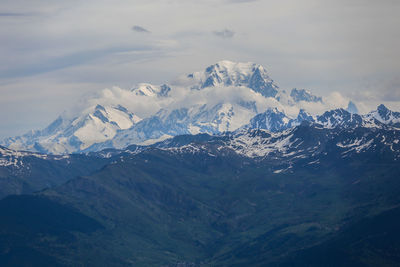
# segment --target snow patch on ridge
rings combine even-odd
[[[236,153],[244,155],[248,157],[264,157],[274,152],[285,153],[295,141],[292,140],[293,134],[288,134],[291,132],[272,133],[267,131],[259,130],[264,134],[257,135],[253,135],[249,133],[240,132],[231,140],[229,142],[227,146],[236,152]]]
[[[50,158],[50,156],[45,154],[33,153],[32,152],[20,151],[13,150],[6,148],[4,148],[0,146],[0,166],[5,167],[11,166],[17,168],[23,167],[24,166],[23,159],[26,157],[34,157],[46,160]],[[60,156],[51,156],[52,161],[53,160],[59,160],[68,159],[70,155],[64,155]]]

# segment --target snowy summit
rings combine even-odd
[[[119,88],[105,89],[103,93],[87,101],[89,105],[73,117],[59,116],[56,120],[43,130],[32,131],[24,135],[5,139],[0,144],[12,149],[57,154],[87,151],[96,151],[107,148],[123,148],[132,144],[151,144],[177,135],[205,133],[214,135],[247,127],[265,129],[271,131],[280,131],[298,125],[304,120],[322,123],[328,127],[340,124],[340,118],[359,120],[366,125],[376,125],[383,122],[395,124],[400,116],[396,112],[386,111],[381,105],[376,112],[369,114],[365,119],[360,119],[355,104],[351,102],[348,107],[349,112],[340,110],[330,114],[317,117],[306,109],[316,107],[322,110],[330,110],[331,106],[326,105],[323,98],[312,94],[310,90],[294,88],[288,93],[277,85],[263,66],[253,63],[238,63],[225,60],[208,67],[205,70],[184,75],[172,84],[153,85],[148,83],[141,83],[129,90]]]

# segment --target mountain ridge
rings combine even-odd
[[[108,148],[121,149],[132,144],[147,145],[179,135],[205,133],[217,135],[227,131],[233,131],[246,127],[257,127],[274,131],[280,131],[298,125],[304,120],[317,121],[327,127],[333,127],[340,122],[341,116],[347,116],[356,123],[361,123],[375,127],[386,125],[400,127],[400,113],[391,111],[383,106],[368,115],[358,115],[356,105],[350,101],[348,107],[351,115],[338,110],[329,115],[310,115],[302,105],[305,103],[325,106],[323,98],[314,95],[307,89],[292,89],[290,94],[277,86],[263,66],[253,63],[237,63],[229,61],[221,61],[208,67],[202,72],[193,72],[172,85],[163,84],[159,86],[143,83],[129,90],[124,90],[112,96],[112,91],[108,91],[103,98],[91,100],[89,106],[72,118],[60,116],[43,130],[33,131],[21,136],[4,139],[0,144],[13,149],[55,154],[63,154],[96,151]],[[287,113],[287,109],[299,111],[296,115]],[[145,106],[150,106],[152,111],[142,111],[150,108]],[[117,102],[111,103],[112,98]]]

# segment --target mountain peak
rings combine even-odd
[[[339,109],[335,109],[327,111],[326,111],[320,116],[318,117],[323,117],[335,115],[337,116],[338,115],[349,115],[350,113],[346,110],[342,108],[337,108]]]
[[[373,117],[377,119],[379,121],[385,123],[387,123],[398,126],[400,125],[400,112],[396,112],[392,111],[382,104],[380,104],[377,108],[377,110],[370,113],[369,114]]]
[[[97,104],[95,108],[95,110],[100,110],[105,111],[105,109],[102,105],[98,104]]]
[[[351,113],[356,114],[358,113],[358,109],[356,105],[351,101],[349,101],[348,105],[346,110]]]
[[[242,128],[255,128],[275,132],[298,126],[303,121],[311,121],[329,128],[359,125],[371,127],[378,127],[387,122],[396,127],[400,127],[400,113],[391,111],[382,105],[367,116],[362,116],[352,113],[350,109],[354,103],[350,102],[348,109],[350,113],[342,109],[332,111],[320,116],[312,116],[301,109],[297,116],[293,112],[303,107],[310,110],[315,108],[303,102],[317,102],[318,107],[329,107],[328,103],[324,103],[321,98],[304,89],[292,89],[290,93],[279,89],[262,65],[250,62],[237,62],[222,60],[199,72],[195,72],[171,82],[173,89],[166,84],[156,85],[141,83],[129,90],[118,88],[110,90],[112,94],[106,93],[88,101],[88,106],[79,113],[66,114],[58,118],[45,129],[31,132],[21,136],[6,139],[0,143],[14,149],[22,149],[56,154],[72,152],[93,151],[103,148],[120,148],[133,144],[147,144],[177,135],[202,133],[217,134]],[[128,108],[120,105],[125,102]],[[364,122],[364,117],[369,120]],[[120,94],[120,90],[126,91]]]
[[[306,121],[314,121],[313,117],[307,112],[303,109],[300,109],[296,120],[299,122]]]
[[[306,102],[322,102],[322,98],[314,95],[308,90],[302,89],[293,88],[291,91],[290,95],[295,102],[305,101]]]
[[[384,114],[390,111],[384,104],[380,104],[377,108],[377,110],[379,113],[383,113]]]
[[[362,126],[363,124],[363,117],[357,114],[353,114],[346,110],[342,108],[338,108],[340,109],[336,109],[328,111],[327,111],[320,116],[317,116],[317,121],[322,124],[327,128],[333,128],[337,127],[348,128]]]
[[[258,129],[263,129],[275,132],[283,130],[289,127],[290,119],[291,118],[287,117],[285,113],[280,111],[276,108],[269,108],[263,113],[258,114],[250,120],[250,124],[248,126],[249,128]]]
[[[137,95],[140,96],[160,97],[167,97],[171,89],[168,85],[164,84],[158,86],[147,83],[139,83],[138,86],[130,90],[133,92]]]
[[[265,97],[275,97],[278,93],[279,88],[269,76],[265,68],[261,65],[250,62],[245,63],[228,61],[229,60],[223,60],[209,66],[202,72],[195,72],[186,76],[195,83],[191,88],[194,89],[199,90],[210,87],[227,86],[245,86],[259,93]]]

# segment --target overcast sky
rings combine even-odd
[[[247,62],[252,61],[263,65],[281,88],[307,88],[319,95],[327,95],[335,90],[365,106],[381,102],[400,111],[400,17],[400,1],[396,0],[302,0],[257,0],[105,0],[65,1],[43,0],[0,0],[0,138],[24,133],[31,129],[43,128],[65,110],[72,108],[76,102],[95,92],[115,85],[127,89],[140,82],[161,83],[170,81],[181,74],[200,70],[222,59]]]

